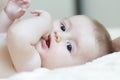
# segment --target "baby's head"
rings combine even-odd
[[[112,52],[112,50],[111,39],[107,31],[100,23],[95,20],[83,15],[76,15],[78,16],[74,16],[66,18],[59,20],[57,20],[53,21],[53,28],[51,33],[48,39],[49,40],[46,40],[46,46],[48,46],[47,48],[45,47],[43,47],[41,53],[40,51],[40,55],[42,60],[42,67],[44,67],[52,69],[60,67],[63,67],[77,65],[83,64],[87,62]],[[45,46],[45,44],[43,45],[44,46]],[[38,47],[37,49],[39,49]],[[44,44],[44,41],[43,42]]]

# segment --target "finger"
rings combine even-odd
[[[18,13],[16,17],[17,18],[18,18],[25,14],[26,10],[27,9],[19,9]]]
[[[30,5],[30,1],[26,0],[14,0],[15,3],[19,6],[23,8],[28,8]]]
[[[37,16],[40,16],[41,12],[37,10],[33,10],[35,11],[31,11],[31,14],[33,14]]]
[[[18,2],[20,5],[29,4],[31,3],[27,0],[19,0]]]

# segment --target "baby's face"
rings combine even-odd
[[[94,34],[93,32],[94,26],[93,28],[93,24],[87,17],[83,16],[73,16],[71,17],[59,20],[53,21],[53,28],[51,34],[49,36],[48,40],[42,39],[41,39],[40,43],[42,43],[38,46],[37,45],[37,49],[39,52],[42,60],[42,67],[50,68],[51,69],[61,67],[71,66],[76,65],[82,64],[95,58],[99,55],[96,54],[97,51]],[[42,51],[39,51],[39,47],[40,46],[42,46],[42,49],[40,49]]]

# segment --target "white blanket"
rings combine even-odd
[[[25,72],[17,74],[6,79],[4,80],[120,80],[120,52],[115,52],[117,53],[114,53],[104,56],[93,61],[83,65],[71,67],[65,68],[61,68],[53,70],[49,70],[44,68],[38,69],[32,72]]]

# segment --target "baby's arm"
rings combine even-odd
[[[19,22],[13,26],[10,27],[10,30],[8,30],[8,48],[10,52],[10,55],[12,59],[14,66],[17,71],[30,71],[37,68],[41,67],[41,60],[40,55],[37,50],[36,50],[34,45],[35,45],[44,34],[45,36],[47,31],[48,33],[51,28],[52,27],[48,27],[51,25],[51,19],[50,15],[46,12],[42,11],[40,15],[41,16],[38,16]],[[37,15],[39,15],[38,13]]]
[[[26,11],[26,9],[30,6],[30,2],[27,0],[8,0],[7,4],[3,10],[1,11],[0,16],[0,32],[6,32],[11,24],[16,20],[14,19],[17,19],[21,17]]]

